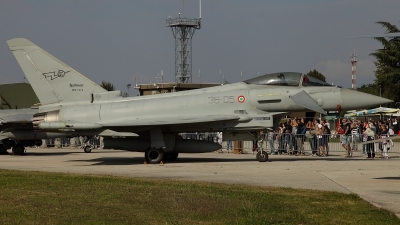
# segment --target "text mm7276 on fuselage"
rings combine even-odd
[[[143,152],[148,163],[160,163],[164,157],[175,158],[181,153],[191,153],[210,152],[222,148],[217,143],[179,138],[178,133],[189,132],[224,132],[225,140],[246,140],[255,138],[253,132],[276,126],[282,114],[292,111],[316,111],[324,114],[330,110],[363,108],[386,103],[390,100],[364,93],[336,87],[307,76],[292,72],[268,74],[237,83],[201,89],[148,96],[122,97],[120,91],[108,92],[75,70],[26,39],[16,38],[8,41],[9,46],[42,104],[33,119],[34,129],[62,132],[78,135],[105,135],[114,132],[134,133],[136,137],[122,138],[105,138],[105,148],[112,148]],[[262,152],[257,156],[260,161],[265,161],[268,156]]]

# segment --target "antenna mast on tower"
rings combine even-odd
[[[354,90],[356,90],[356,71],[357,55],[355,53],[355,49],[353,55],[352,53],[350,59],[352,67],[352,85],[351,89]]]
[[[181,17],[179,12],[179,17],[174,19],[170,18],[167,19],[166,22],[167,27],[171,27],[172,32],[175,39],[175,78],[177,83],[191,83],[192,81],[191,72],[192,74],[192,38],[196,29],[201,29],[201,0],[199,1],[200,9],[199,13],[200,15],[199,19],[189,19],[185,17]]]

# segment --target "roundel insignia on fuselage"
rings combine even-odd
[[[239,103],[241,103],[245,102],[245,97],[242,95],[240,95],[240,97],[239,95],[237,99]]]

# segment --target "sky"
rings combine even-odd
[[[329,83],[349,88],[351,87],[351,68],[350,55],[355,51],[357,55],[357,86],[374,82],[375,59],[369,54],[382,47],[380,43],[372,38],[348,39],[344,37],[385,33],[385,29],[375,22],[384,21],[400,27],[400,0],[251,0],[202,0],[201,29],[195,31],[192,43],[192,83],[221,83],[221,76],[230,83],[237,82],[264,74],[279,72],[295,72],[306,73],[315,69],[324,75]],[[179,17],[199,18],[199,0],[150,0],[142,1],[120,0],[115,1],[107,0],[0,0],[0,83],[27,82],[22,71],[8,47],[6,41],[13,38],[26,38],[95,82],[99,84],[103,81],[111,82],[119,90],[127,92],[127,84],[141,84],[159,82],[156,78],[163,70],[163,82],[175,82],[175,56],[174,39],[170,28],[166,26],[166,19]],[[129,95],[135,95],[135,90],[131,89]]]

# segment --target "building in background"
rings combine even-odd
[[[30,84],[28,83],[13,83],[11,84],[0,84],[0,109],[13,109],[30,108],[34,105],[40,103],[38,98],[37,97]]]

